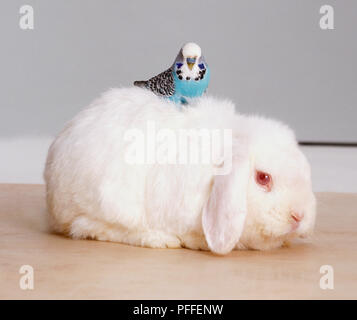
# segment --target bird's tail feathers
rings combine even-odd
[[[134,86],[141,87],[141,88],[145,88],[146,86],[147,81],[134,81]]]

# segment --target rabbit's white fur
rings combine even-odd
[[[192,101],[189,108],[180,110],[171,102],[161,99],[146,90],[138,88],[111,89],[68,123],[50,147],[44,176],[47,186],[47,203],[53,229],[76,238],[91,238],[157,248],[174,248],[183,246],[194,249],[209,249],[218,253],[226,253],[235,248],[271,249],[280,246],[286,241],[295,237],[304,237],[312,233],[315,219],[315,199],[312,191],[309,165],[299,149],[292,131],[284,125],[276,121],[254,116],[236,115],[233,103],[208,97]],[[230,175],[214,176],[211,165],[129,164],[124,160],[128,142],[123,138],[128,129],[136,128],[146,132],[148,121],[154,121],[157,127],[175,130],[187,128],[233,129],[233,167]],[[268,193],[255,182],[255,170],[267,172],[273,177],[273,189]],[[292,231],[291,211],[304,213],[304,219],[296,230]]]

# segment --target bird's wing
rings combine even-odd
[[[173,70],[171,66],[170,68],[154,77],[150,79],[146,82],[146,88],[150,89],[152,91],[156,94],[162,96],[172,96],[175,92],[175,88],[173,74]]]

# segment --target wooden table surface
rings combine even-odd
[[[87,240],[74,240],[49,233],[47,228],[44,189],[44,185],[16,185],[2,184],[0,188],[0,299],[191,299],[357,299],[357,194],[346,194],[324,193],[317,194],[318,202],[318,214],[316,232],[310,243],[296,243],[289,247],[266,252],[254,251],[235,251],[226,256],[220,257],[207,252],[178,249],[153,249],[134,247],[120,244]],[[19,271],[22,265],[32,265],[34,272],[34,290],[21,290],[19,283],[21,275]],[[334,289],[320,289],[320,268],[323,264],[333,266],[334,276]]]

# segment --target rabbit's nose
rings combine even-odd
[[[299,226],[300,225],[300,221],[303,219],[304,215],[304,214],[293,212],[290,213],[292,220],[292,227],[291,231],[295,231]]]
[[[299,213],[293,212],[292,211],[291,216],[295,222],[299,223],[304,217],[304,214],[303,213]]]

